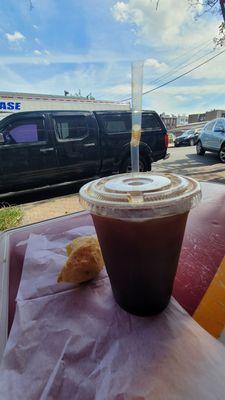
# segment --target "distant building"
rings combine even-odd
[[[212,120],[216,118],[218,118],[225,117],[225,110],[210,110],[212,111],[207,111],[205,114],[206,116],[205,120],[208,121]]]
[[[188,123],[193,123],[205,121],[205,113],[201,113],[199,114],[190,114],[188,117]]]
[[[106,110],[130,110],[130,103],[122,103],[110,101],[104,101],[96,100],[92,98],[83,98],[79,97],[54,95],[38,94],[25,93],[9,92],[4,92],[0,91],[0,120],[9,115],[20,111],[53,110],[80,110],[84,111],[89,110],[89,111]]]
[[[188,116],[184,114],[180,115],[178,115],[177,118],[177,126],[184,125],[188,124]]]
[[[167,115],[164,113],[163,112],[160,116],[165,125],[167,129],[172,129],[176,127],[177,125],[177,117],[174,115]]]
[[[198,114],[190,114],[188,117],[188,123],[192,123],[205,121],[209,121],[214,119],[217,118],[225,117],[225,110],[219,110],[213,109],[215,110],[208,111],[204,113]]]

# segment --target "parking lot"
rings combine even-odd
[[[197,156],[195,146],[187,146],[185,147],[178,147],[174,148],[172,147],[168,149],[170,156],[167,160],[161,160],[154,164],[152,170],[154,172],[169,172],[184,175],[190,176],[200,181],[205,181],[216,182],[225,184],[225,165],[220,162],[217,155],[212,153],[206,152],[205,156]]]

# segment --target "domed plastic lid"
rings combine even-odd
[[[199,183],[192,178],[180,176],[173,174],[161,174],[155,175],[151,173],[130,173],[105,177],[91,182],[83,186],[80,190],[80,201],[83,207],[87,209],[93,214],[123,219],[136,218],[154,218],[184,213],[188,211],[200,201],[201,197],[201,191]]]

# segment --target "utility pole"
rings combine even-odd
[[[224,23],[225,21],[225,0],[220,0],[221,12],[222,12]]]

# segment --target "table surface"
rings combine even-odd
[[[201,203],[190,212],[185,232],[180,258],[174,286],[173,295],[189,314],[193,315],[203,296],[207,290],[225,254],[225,186],[221,184],[207,183],[201,183],[203,197]]]
[[[68,387],[71,393],[79,393],[78,399],[145,399],[188,399],[192,398],[207,399],[223,399],[225,391],[225,347],[213,338],[205,331],[173,300],[165,312],[156,317],[144,318],[131,316],[119,308],[114,301],[108,279],[104,279],[91,293],[93,303],[92,316],[88,307],[90,292],[82,291],[78,300],[74,299],[74,315],[64,322],[63,332],[69,330],[76,343],[72,359],[66,352],[62,359],[64,364],[63,370],[61,370],[60,354],[54,354],[54,379],[46,365],[36,365],[34,356],[26,366],[26,362],[15,368],[15,354],[10,346],[2,364],[0,394],[4,395],[4,399],[13,398],[19,387],[29,398],[31,385],[26,381],[30,369],[38,379],[42,373],[46,385],[42,394],[48,389],[49,396],[55,399],[57,389],[60,399],[68,398]],[[224,254],[224,243],[225,191],[222,185],[202,183],[203,200],[199,206],[190,212],[174,289],[174,296],[191,315],[201,295],[207,288]],[[10,241],[10,322],[12,323],[14,315],[14,302],[20,279],[26,244],[17,246],[18,241],[26,240],[30,233],[42,234],[61,233],[70,229],[92,223],[90,215],[84,212],[17,229],[4,234]],[[41,319],[35,321],[33,336],[26,336],[26,345],[23,340],[23,334],[17,335],[14,339],[24,358],[29,354],[29,347],[32,355],[32,348],[46,351],[45,343],[40,343],[40,333],[46,328]],[[57,326],[57,316],[53,309],[50,325]],[[63,383],[66,378],[69,385],[66,389]],[[87,371],[90,360],[92,373]],[[84,386],[90,389],[90,393],[85,392]],[[79,314],[75,302],[79,301]],[[72,302],[69,298],[65,309]],[[52,338],[49,338],[50,352]]]
[[[190,212],[187,224],[174,286],[173,294],[176,299],[191,316],[194,312],[207,289],[225,254],[225,190],[224,185],[220,184],[201,182],[203,197],[201,203]],[[10,264],[10,283],[9,328],[12,324],[15,308],[15,299],[21,275],[23,261],[26,245],[17,250],[16,246],[18,241],[26,240],[30,233],[52,233],[62,232],[67,229],[72,229],[73,227],[88,224],[92,224],[92,220],[90,216],[87,212],[81,212],[61,217],[15,229],[2,234],[9,237],[11,251]]]

